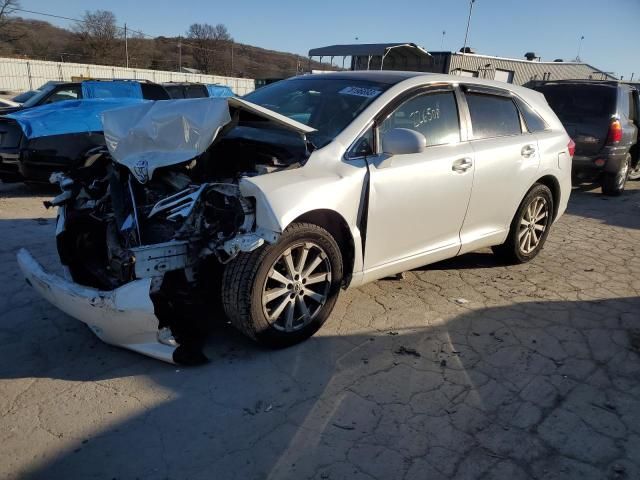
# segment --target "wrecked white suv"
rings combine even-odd
[[[165,361],[188,364],[202,362],[202,328],[214,317],[224,316],[246,335],[263,344],[276,347],[294,344],[314,334],[329,317],[341,288],[351,287],[487,246],[511,262],[527,262],[541,250],[553,222],[565,211],[570,191],[572,142],[540,93],[519,87],[480,79],[402,72],[344,72],[298,77],[267,86],[242,99],[200,99],[148,102],[103,113],[103,127],[108,150],[88,152],[83,167],[66,175],[54,175],[63,192],[50,203],[59,207],[56,241],[66,278],[48,273],[23,249],[17,257],[28,282],[51,303],[87,324],[103,340]]]

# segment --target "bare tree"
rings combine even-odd
[[[9,42],[9,43],[13,42],[19,38],[19,36],[16,32],[12,20],[12,14],[21,7],[19,0],[0,0],[0,41]]]
[[[104,10],[97,10],[95,11],[86,11],[82,17],[82,20],[76,23],[73,30],[83,42],[88,55],[95,61],[102,63],[108,63],[114,58],[120,43],[119,41],[120,33],[116,23],[116,18],[113,12]]]
[[[225,25],[221,24],[214,25],[194,23],[190,26],[186,35],[189,40],[189,46],[191,47],[193,60],[196,68],[206,73],[215,73],[216,65],[223,65],[222,56],[225,45],[233,41]]]

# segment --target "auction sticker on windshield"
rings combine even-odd
[[[353,86],[349,86],[344,88],[338,92],[338,94],[359,96],[363,97],[372,98],[380,94],[381,91],[374,88],[357,87]]]

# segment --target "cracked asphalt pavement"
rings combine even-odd
[[[543,252],[528,265],[503,266],[486,250],[406,273],[405,280],[385,280],[343,293],[330,320],[313,339],[292,348],[272,352],[255,346],[225,324],[215,327],[205,350],[212,362],[197,368],[174,367],[100,342],[85,326],[47,304],[22,280],[14,256],[19,247],[28,246],[46,266],[56,270],[53,211],[44,210],[41,201],[49,196],[14,185],[0,185],[0,286],[0,478],[57,479],[505,479],[639,479],[640,467],[640,182],[632,182],[620,198],[605,198],[596,190],[574,190],[567,214],[554,226]]]

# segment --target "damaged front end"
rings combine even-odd
[[[201,99],[148,103],[104,113],[103,121],[108,149],[90,151],[82,167],[68,174],[53,174],[52,179],[63,192],[46,205],[59,207],[56,237],[58,252],[66,274],[64,279],[48,273],[24,250],[19,253],[18,260],[28,282],[48,300],[65,312],[84,322],[103,340],[165,361],[183,364],[196,364],[206,360],[201,350],[204,334],[214,318],[222,314],[220,277],[225,265],[241,252],[249,252],[278,239],[279,233],[259,228],[256,224],[254,198],[242,196],[239,184],[245,178],[300,166],[306,161],[309,149],[304,137],[306,126],[261,111],[237,99]],[[286,141],[269,142],[269,135],[290,135],[293,131],[297,136],[289,148]]]

